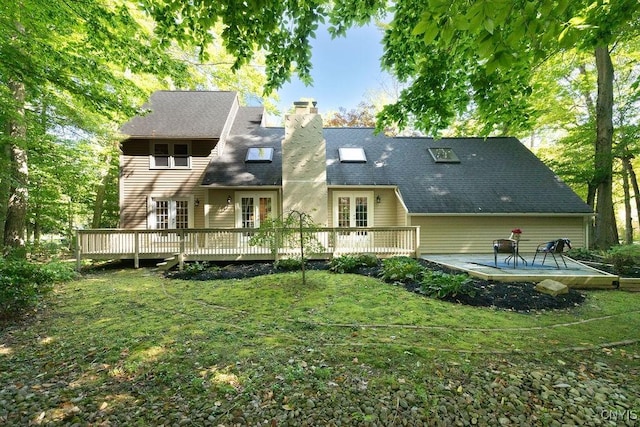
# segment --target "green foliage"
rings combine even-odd
[[[463,295],[475,296],[476,292],[471,280],[467,274],[451,274],[439,271],[426,271],[421,284],[421,290],[427,295],[441,299],[448,297],[455,297],[458,295]]]
[[[264,220],[249,241],[249,245],[265,247],[269,248],[272,254],[275,255],[282,249],[288,249],[297,250],[304,253],[305,258],[310,255],[320,253],[324,251],[324,247],[321,243],[315,236],[316,226],[307,214],[291,212],[287,217],[271,218]]]
[[[333,258],[330,263],[330,270],[337,273],[354,273],[358,268],[365,267],[373,267],[378,265],[378,259],[374,255],[368,254],[360,254],[356,255],[344,255]]]
[[[277,270],[286,271],[298,271],[302,269],[302,265],[303,261],[298,258],[283,258],[275,261],[274,266]]]
[[[34,307],[38,302],[52,291],[53,284],[70,280],[74,278],[76,274],[71,264],[56,262],[45,264],[30,263],[23,260],[5,260],[0,260],[0,319],[12,318],[29,309]]]
[[[604,255],[605,262],[612,264],[618,274],[624,274],[630,271],[635,267],[640,266],[640,246],[636,245],[623,245],[614,247],[607,251]]]
[[[574,259],[581,260],[597,262],[603,262],[604,258],[604,253],[600,250],[591,250],[587,248],[573,248],[565,253],[567,256]]]
[[[192,275],[198,275],[196,274],[209,270],[210,266],[209,262],[205,261],[199,262],[201,261],[194,261],[196,262],[185,263],[183,271],[187,276]]]
[[[417,260],[407,257],[395,257],[393,258],[385,259],[382,263],[383,270],[381,274],[382,279],[387,282],[401,282],[420,281],[422,278],[425,271],[424,267],[419,264]]]

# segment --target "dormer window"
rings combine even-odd
[[[250,147],[247,151],[245,162],[250,163],[268,163],[272,162],[274,149],[271,147]]]
[[[363,147],[340,147],[339,150],[339,157],[341,163],[366,163],[367,161],[365,153]]]
[[[191,157],[190,152],[190,144],[186,142],[154,142],[152,145],[152,152],[150,160],[150,167],[156,169],[189,169]]]
[[[436,163],[461,163],[458,157],[452,148],[439,148],[434,147],[427,149]]]

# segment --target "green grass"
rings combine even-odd
[[[547,357],[567,359],[599,358],[610,343],[639,339],[640,294],[611,291],[590,292],[583,306],[570,310],[527,314],[457,305],[413,294],[375,279],[353,275],[314,271],[307,272],[307,287],[301,284],[300,273],[288,273],[245,280],[198,282],[166,279],[144,270],[121,270],[89,275],[80,280],[58,286],[48,311],[28,323],[6,326],[0,332],[0,383],[54,384],[61,376],[72,379],[65,392],[68,399],[81,398],[96,406],[108,401],[109,408],[126,407],[142,397],[160,402],[179,397],[219,402],[220,413],[230,409],[224,406],[233,394],[248,396],[265,387],[287,394],[300,385],[320,389],[357,371],[376,370],[371,387],[387,387],[401,380],[413,384],[418,396],[426,386],[424,378],[455,365],[448,375],[455,377],[486,366],[489,360],[520,360],[533,363]],[[626,356],[640,351],[637,342],[611,350],[612,362],[638,367],[639,359]],[[569,351],[575,347],[588,347],[590,351]],[[55,412],[46,415],[55,420]]]

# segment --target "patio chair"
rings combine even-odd
[[[563,253],[566,247],[571,250],[570,240],[567,238],[561,238],[538,245],[532,262],[532,267],[535,262],[535,260],[538,254],[544,254],[543,259],[541,265],[544,265],[545,260],[547,255],[550,254],[554,260],[555,263],[558,269],[560,268],[555,255],[559,255],[564,264],[565,268],[568,268],[565,259],[564,261]]]
[[[498,253],[505,254],[511,254],[505,258],[505,263],[509,264],[509,258],[514,262],[514,269],[516,265],[517,247],[517,241],[510,239],[497,239],[493,241],[494,261],[496,268],[497,266],[497,261]]]

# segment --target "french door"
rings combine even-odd
[[[236,225],[238,228],[251,229],[259,228],[261,224],[269,218],[273,218],[275,214],[275,193],[271,192],[236,192]],[[247,238],[253,235],[253,231],[248,231],[242,235]]]
[[[151,228],[168,230],[169,229],[184,229],[189,228],[190,220],[190,203],[188,198],[152,198],[152,214],[150,220],[150,224]]]
[[[373,226],[373,192],[335,192],[333,197],[334,215],[334,225],[339,228],[364,228]],[[367,231],[346,231],[338,233],[338,244],[341,246],[351,246],[356,248],[369,243],[369,237]]]

